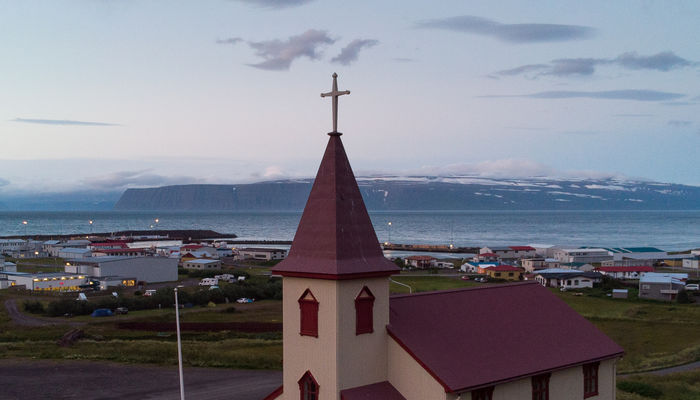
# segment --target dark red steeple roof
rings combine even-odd
[[[329,141],[287,258],[272,269],[273,272],[285,276],[311,277],[325,279],[350,279],[369,276],[385,276],[399,271],[398,267],[384,256],[344,149],[339,132],[329,133],[330,137]]]

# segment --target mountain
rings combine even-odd
[[[438,177],[413,176],[407,177],[385,177],[357,178],[367,209],[374,210],[534,210],[552,209],[573,210],[598,209],[633,210],[700,209],[700,187],[664,183],[610,179],[557,179],[551,178],[499,179],[468,176]],[[180,185],[126,190],[114,207],[115,210],[163,210],[182,211],[215,210],[259,211],[270,210],[302,210],[311,188],[312,179],[304,180],[290,180],[234,185]]]
[[[0,210],[25,211],[105,211],[112,210],[116,201],[120,198],[121,193],[117,192],[68,192],[64,193],[44,193],[7,195],[0,198]]]

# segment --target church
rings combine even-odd
[[[615,399],[616,361],[623,355],[623,349],[548,290],[535,282],[489,285],[462,289],[404,295],[389,295],[389,276],[399,273],[399,268],[384,256],[347,157],[337,126],[338,97],[350,92],[338,90],[334,73],[332,91],[321,95],[332,97],[333,128],[315,180],[287,258],[271,270],[283,279],[283,385],[264,400],[502,400],[528,399],[537,400]]]

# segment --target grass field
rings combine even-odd
[[[584,292],[582,296],[552,291],[622,346],[627,352],[618,365],[618,372],[625,373],[653,370],[700,360],[700,306],[671,304],[630,299],[613,299],[600,295],[600,291]],[[174,320],[174,309],[133,311],[129,315],[98,319],[87,316],[53,320],[59,323],[83,323],[86,339],[69,348],[60,348],[55,343],[71,326],[61,325],[36,328],[18,327],[10,322],[4,307],[0,307],[0,357],[77,358],[109,360],[126,362],[168,364],[174,363],[174,334],[117,329],[114,322],[123,321],[169,322]],[[185,364],[195,366],[211,366],[237,368],[281,368],[281,333],[251,334],[224,331],[220,332],[184,332]],[[267,300],[249,304],[221,304],[215,307],[196,307],[183,309],[182,322],[281,322],[281,301]],[[391,277],[396,281],[409,285],[416,292],[453,289],[482,285],[471,280],[464,281],[455,276],[422,276],[412,273]],[[407,293],[407,288],[391,283],[391,293]],[[235,313],[227,312],[227,308],[236,308]]]
[[[696,371],[659,376],[648,375],[631,377],[620,379],[618,381],[617,400],[647,400],[651,399],[666,400],[696,400],[700,399],[700,371]]]

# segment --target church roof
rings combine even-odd
[[[378,383],[342,390],[340,394],[342,400],[406,400],[405,397],[387,381],[383,381]]]
[[[390,323],[387,327],[389,335],[411,355],[449,392],[460,392],[507,382],[539,374],[620,356],[623,349],[548,290],[537,283],[521,283],[406,295],[392,296],[390,302]]]
[[[311,277],[326,279],[351,279],[356,277],[385,276],[400,271],[397,266],[385,258],[368,214],[361,194],[338,132],[331,133],[326,149],[287,258],[272,269],[273,273],[289,276]]]

